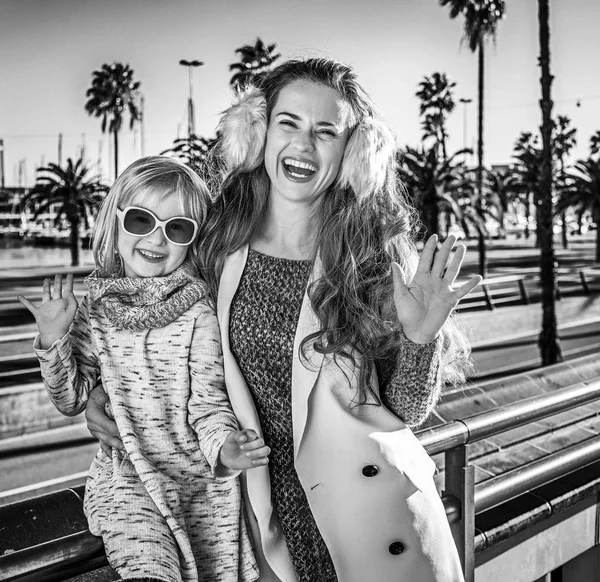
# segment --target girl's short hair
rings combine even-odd
[[[143,206],[148,199],[161,199],[176,192],[185,216],[196,220],[201,230],[207,218],[207,209],[210,202],[210,194],[205,184],[192,169],[177,159],[164,156],[150,156],[139,159],[126,168],[118,177],[101,205],[96,221],[92,248],[97,268],[103,277],[124,276],[124,269],[117,250],[118,222],[117,209],[133,205]],[[196,271],[197,269],[198,241],[188,247],[188,258]]]

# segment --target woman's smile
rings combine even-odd
[[[318,171],[319,167],[314,163],[298,158],[286,157],[281,162],[283,167],[284,175],[293,181],[300,182],[309,181]]]

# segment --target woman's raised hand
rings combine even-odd
[[[61,275],[55,275],[53,289],[49,278],[43,280],[42,303],[37,306],[23,296],[17,296],[18,300],[34,315],[40,333],[40,348],[47,349],[56,341],[66,334],[76,314],[78,303],[73,292],[73,275],[68,273],[64,286]]]
[[[456,238],[450,235],[437,251],[438,236],[433,234],[424,246],[413,280],[407,283],[404,271],[397,263],[392,263],[394,286],[394,301],[399,321],[407,338],[416,343],[429,343],[435,339],[451,312],[461,300],[481,282],[482,278],[478,274],[454,290],[452,286],[459,272],[466,250],[464,245],[458,245],[453,254],[452,251]]]

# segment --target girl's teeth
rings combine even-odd
[[[140,254],[142,254],[142,255],[152,259],[156,259],[164,257],[165,255],[153,253],[151,252],[139,250]]]

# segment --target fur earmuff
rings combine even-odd
[[[382,188],[385,182],[389,162],[395,151],[395,139],[390,129],[382,122],[373,118],[365,118],[355,128],[347,144],[338,176],[338,183],[342,188],[351,187],[359,200],[368,194]]]
[[[266,101],[261,91],[255,87],[250,87],[238,95],[232,105],[223,113],[218,128],[222,136],[220,150],[229,170],[237,169],[247,171],[253,170],[261,164],[263,159],[267,127],[267,110]]]

